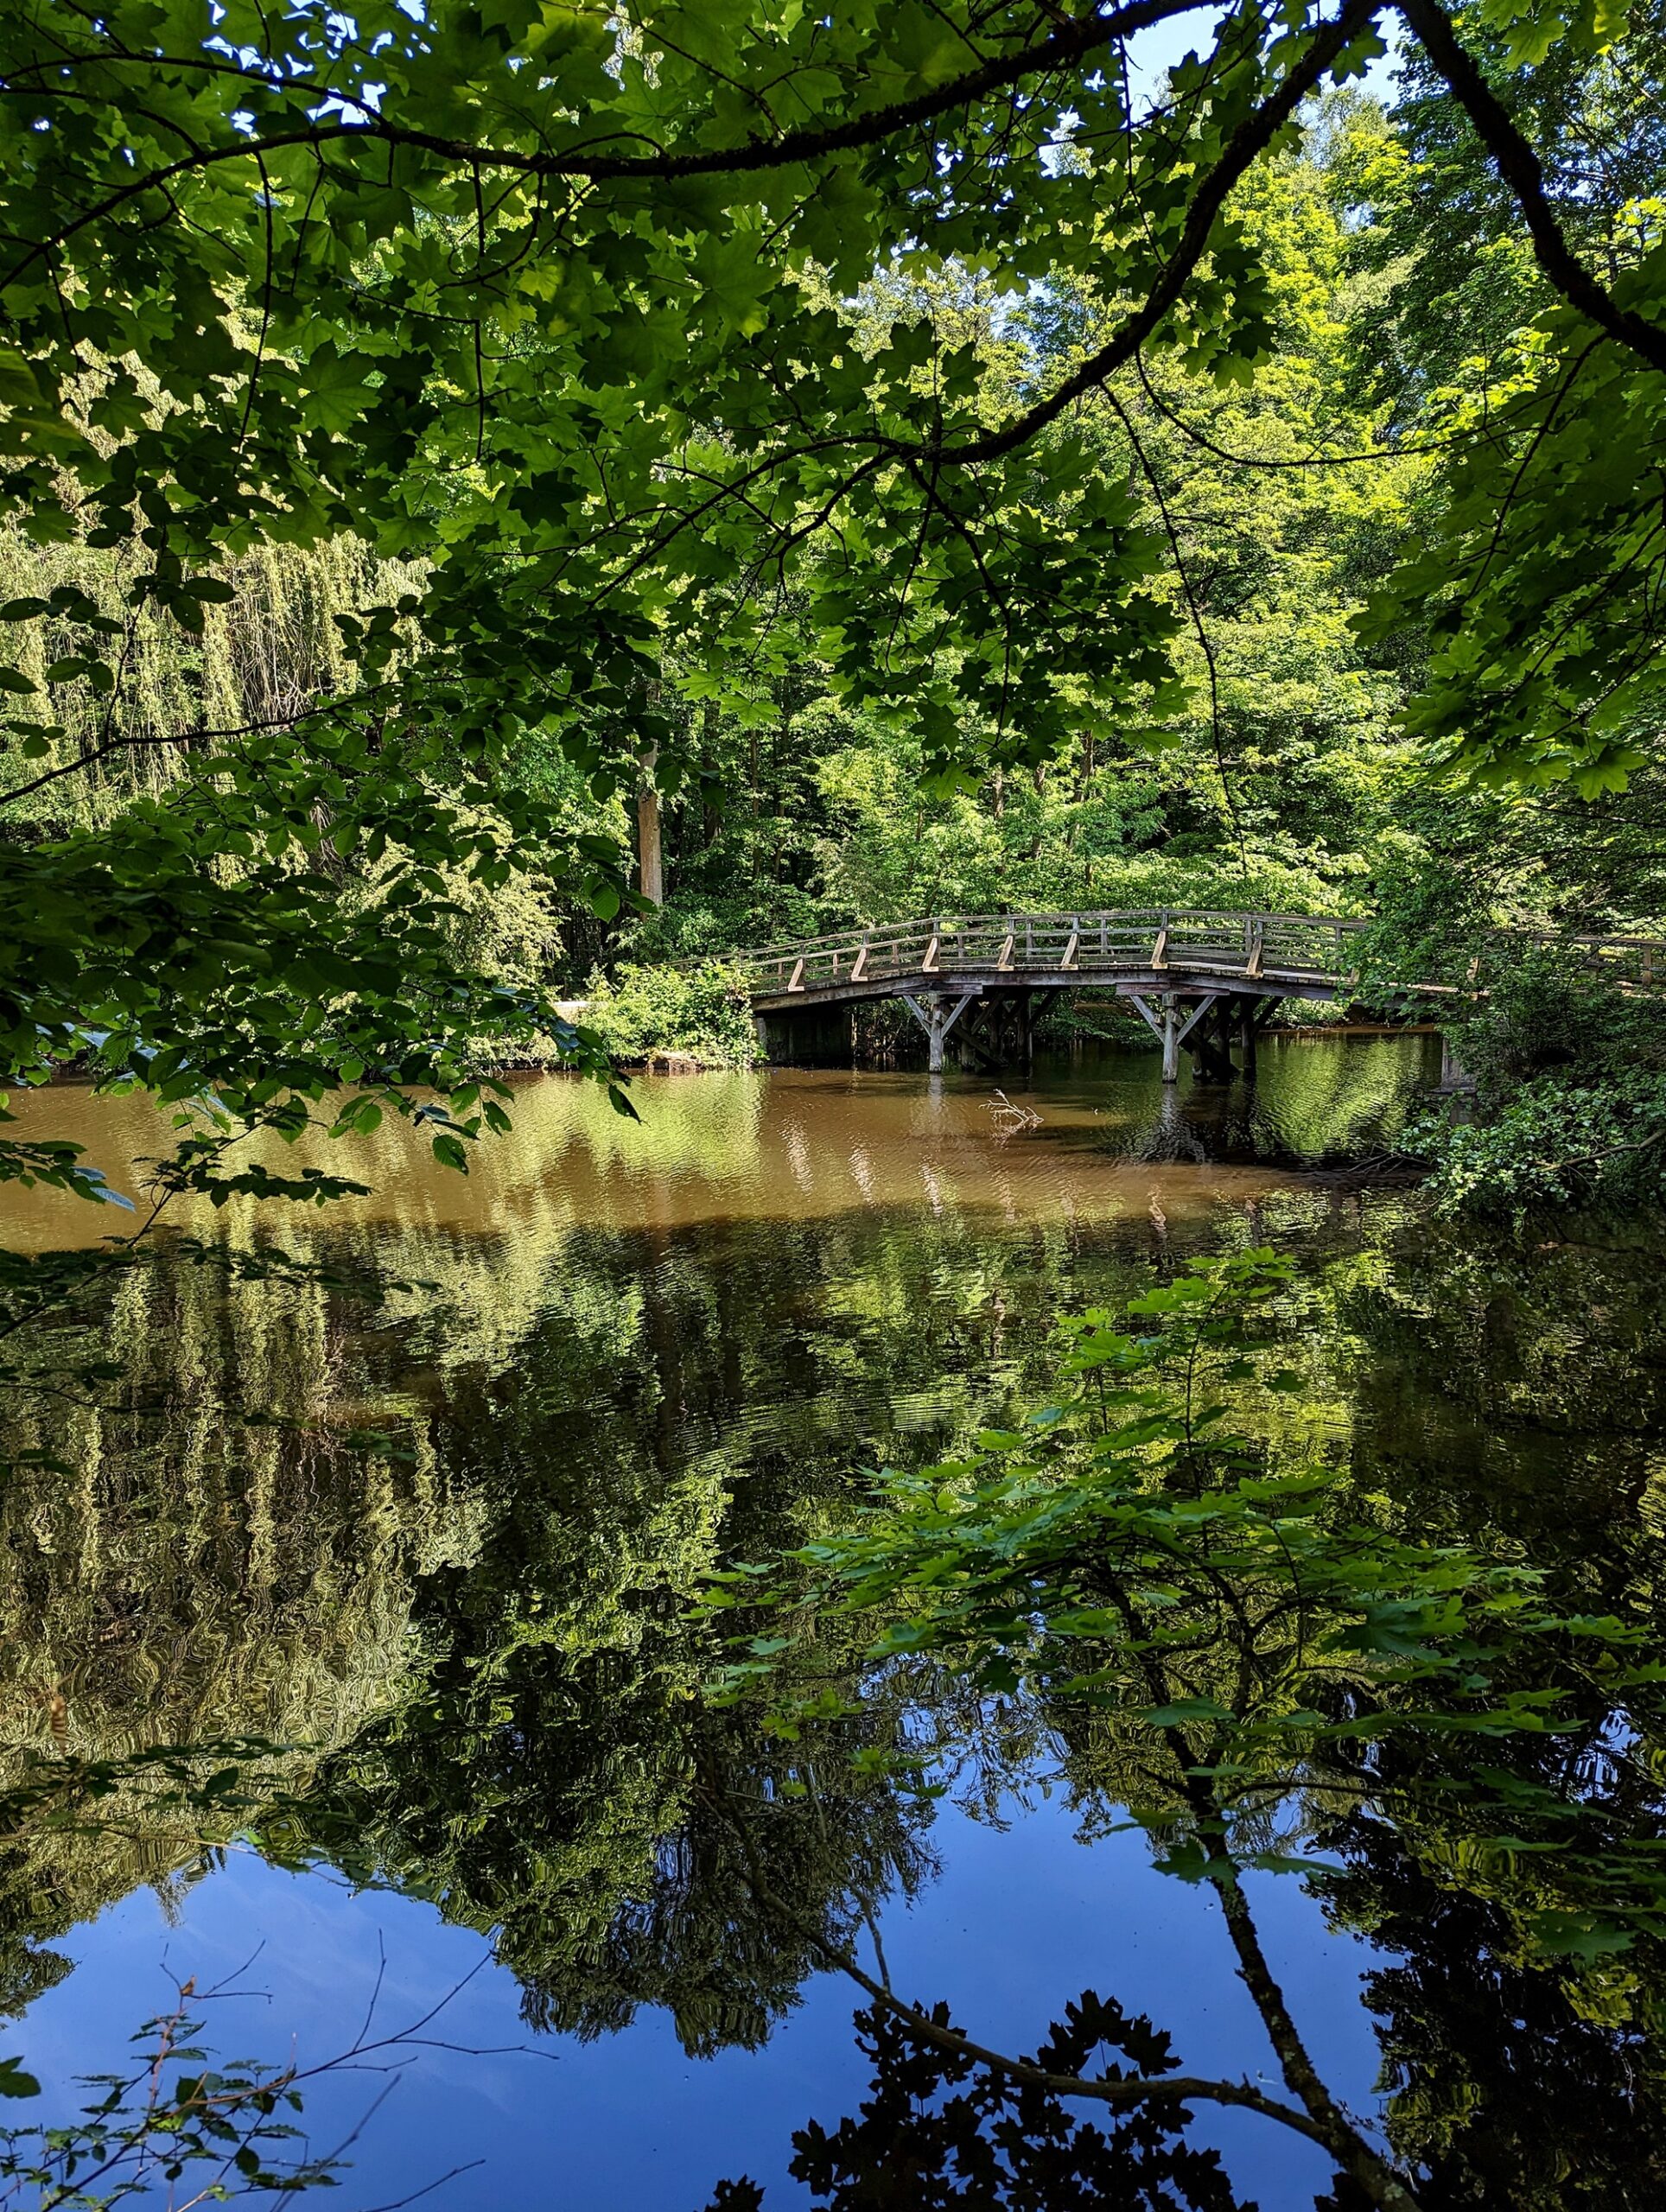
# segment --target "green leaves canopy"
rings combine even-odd
[[[662,790],[682,772],[658,691],[671,653],[700,696],[738,708],[793,653],[813,650],[846,700],[922,732],[926,772],[948,781],[981,749],[1041,761],[1101,727],[1163,718],[1179,692],[1179,607],[1154,582],[1169,551],[1126,473],[1106,467],[1075,410],[1143,353],[1241,385],[1269,346],[1273,298],[1264,250],[1233,195],[1294,130],[1305,99],[1386,51],[1377,0],[1231,7],[1148,104],[1132,93],[1129,42],[1187,18],[1186,0],[1083,10],[700,0],[700,5],[371,0],[352,11],[122,0],[92,16],[65,0],[33,0],[0,22],[0,507],[39,543],[83,540],[122,559],[129,602],[194,630],[226,589],[212,564],[262,541],[314,542],[345,532],[429,562],[425,588],[344,621],[358,684],[273,728],[201,734],[180,791],[90,844],[41,847],[6,895],[20,925],[3,1017],[15,1070],[35,1074],[90,1031],[162,1056],[165,1079],[212,1077],[232,1109],[321,1092],[372,1063],[448,1087],[493,1003],[489,980],[453,975],[433,925],[448,865],[481,882],[561,867],[612,912],[605,849],[558,853],[552,814],[517,786],[517,752],[553,738],[605,800],[653,749]],[[1419,722],[1496,770],[1613,782],[1653,681],[1660,257],[1641,218],[1631,261],[1606,289],[1568,247],[1526,143],[1458,30],[1432,0],[1403,0],[1399,14],[1497,164],[1555,293],[1504,403],[1454,419],[1463,451],[1448,521],[1384,594],[1372,620],[1389,628],[1434,607],[1441,654]],[[1079,295],[1092,336],[1063,354],[1020,345],[996,381],[950,322],[906,313],[869,342],[849,302],[873,277],[976,271],[1007,297]],[[120,622],[72,593],[0,610],[76,633],[45,672],[120,708],[128,645]],[[1505,71],[1561,40],[1587,52],[1616,35],[1611,10],[1510,3],[1481,10]],[[22,667],[0,671],[22,793],[79,770]],[[317,893],[335,855],[357,873],[353,902]]]
[[[48,4],[4,29],[3,193],[7,497],[33,532],[135,546],[135,588],[190,620],[207,560],[256,539],[360,530],[386,551],[441,549],[423,623],[461,695],[449,723],[496,733],[504,712],[633,715],[663,634],[695,632],[737,688],[768,624],[766,591],[815,553],[820,638],[850,691],[926,715],[946,759],[965,718],[992,719],[1038,757],[1137,682],[1161,683],[1171,619],[1145,588],[1158,556],[1126,485],[1085,467],[1072,441],[1040,434],[1146,341],[1235,375],[1265,344],[1266,288],[1227,208],[1232,186],[1289,125],[1305,93],[1383,48],[1363,0],[1328,26],[1311,10],[1228,14],[1211,59],[1176,70],[1173,102],[1134,131],[1116,44],[1186,10],[1156,0],[1064,21],[1020,6],[987,13],[852,6],[825,18],[778,6],[546,7],[531,1],[284,14],[137,3],[99,17]],[[1070,273],[1122,308],[1099,355],[992,415],[972,357],[914,324],[864,359],[836,302],[888,264],[989,267],[1015,289]]]
[[[97,16],[49,1],[12,14],[0,37],[5,495],[35,534],[135,546],[135,589],[189,620],[211,585],[192,572],[229,547],[358,529],[390,551],[441,549],[423,626],[461,694],[450,723],[496,733],[504,713],[633,716],[661,638],[699,634],[704,662],[741,690],[771,625],[770,594],[812,557],[820,642],[850,693],[925,715],[947,761],[965,724],[992,721],[1033,758],[1167,673],[1171,617],[1146,588],[1160,555],[1125,484],[1090,467],[1062,427],[1073,404],[1148,346],[1237,380],[1265,350],[1268,292],[1258,255],[1232,216],[1233,188],[1291,127],[1303,98],[1385,50],[1377,6],[1234,8],[1144,111],[1117,60],[1131,38],[1186,16],[1182,0],[1083,11],[841,5],[828,14],[758,0],[632,7],[504,0],[410,10],[378,0],[345,14],[129,1]],[[838,304],[881,267],[990,270],[1012,292],[1071,279],[1115,308],[1104,340],[1074,366],[1002,396],[982,388],[972,352],[910,324],[865,358]],[[1556,359],[1606,339],[1618,376],[1666,360],[1652,276],[1627,275],[1611,296],[1578,267],[1563,285],[1580,311],[1544,334]],[[1414,0],[1408,20],[1497,156],[1542,251],[1530,185],[1490,128],[1488,87],[1440,10]],[[1513,55],[1609,38],[1609,13],[1534,6],[1485,9]],[[1583,415],[1605,420],[1635,395],[1593,391]]]

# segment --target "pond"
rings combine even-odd
[[[879,2118],[849,2135],[838,2204],[1355,2205],[1326,2151],[1250,2111],[1195,2103],[1185,2139],[1221,2160],[1192,2171],[1125,2145],[1116,2177],[1039,2166],[1030,2195],[955,2195],[908,2064],[852,2018],[869,2002],[832,1956],[846,1951],[988,2045],[1032,2053],[1087,1989],[1166,2030],[1185,2073],[1278,2087],[1278,2061],[1210,1885],[1159,1870],[1161,1841],[1122,1817],[1113,1764],[1066,1728],[967,1730],[927,1791],[705,1697],[718,1646],[689,1604],[708,1573],[847,1522],[877,1467],[932,1465],[1047,1390],[1059,1313],[1122,1305],[1198,1255],[1271,1245],[1296,1263],[1279,1322],[1284,1387],[1250,1411],[1269,1451],[1334,1467],[1401,1520],[1576,1568],[1593,1611],[1648,1615],[1666,1529],[1659,1249],[1640,1224],[1517,1237],[1440,1224],[1408,1185],[1360,1174],[1440,1069],[1433,1039],[1269,1043],[1254,1085],[1164,1094],[1152,1056],[1090,1051],[1008,1084],[1022,1127],[985,1080],[798,1071],[638,1080],[639,1126],[591,1088],[550,1077],[518,1083],[514,1132],[459,1179],[388,1126],[353,1154],[372,1193],[302,1219],[239,1211],[181,1225],[237,1250],[277,1237],[332,1276],[238,1284],[160,1254],[47,1347],[59,1364],[101,1351],[123,1364],[99,1409],[17,1389],[5,1412],[27,1463],[0,1493],[0,1683],[10,1778],[41,1752],[99,1758],[246,1738],[236,1809],[219,1816],[132,1785],[72,1821],[25,1820],[0,1847],[0,2056],[22,2053],[55,2113],[187,1980],[216,2050],[308,2064],[392,2037],[309,2087],[304,2125],[320,2148],[346,2143],[340,2203],[701,2211],[710,2203],[809,2205],[816,2138],[878,2099]],[[1335,2098],[1421,2176],[1423,2204],[1637,2206],[1659,2201],[1660,1969],[1648,1936],[1525,1953],[1506,1851],[1479,1872],[1441,1828],[1445,1770],[1428,1790],[1310,1831],[1308,1870],[1244,1876],[1267,1962]],[[167,1131],[146,1103],[64,1090],[25,1100],[24,1120],[81,1141],[119,1188]],[[41,1250],[90,1236],[86,1211],[38,1192],[10,1196],[3,1242]],[[1601,1761],[1605,1717],[1550,1744],[1589,1797],[1621,1786]],[[754,1858],[722,1805],[766,1808]],[[1623,1808],[1631,1832],[1661,1832],[1647,1792]],[[946,1687],[936,1724],[953,1741],[965,1691]]]

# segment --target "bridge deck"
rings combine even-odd
[[[852,1001],[925,993],[1065,988],[1107,982],[1125,994],[1232,990],[1260,995],[1329,997],[1353,980],[1355,941],[1365,923],[1323,918],[1155,909],[1033,915],[940,917],[749,950],[737,957],[750,982],[754,1010],[763,1014]]]
[[[760,1015],[875,998],[1076,988],[1084,983],[1110,984],[1122,995],[1226,994],[1258,998],[1331,999],[1351,992],[1357,982],[1363,919],[1193,908],[1154,909],[926,918],[749,950],[734,956],[748,977],[754,1009]],[[1529,931],[1511,931],[1524,944],[1561,943],[1583,950],[1593,964],[1636,988],[1666,987],[1666,943],[1631,937],[1551,938]],[[1439,990],[1440,985],[1407,983],[1405,989]]]

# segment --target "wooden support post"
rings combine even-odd
[[[786,988],[789,993],[802,992],[805,988],[803,980],[805,961],[801,956],[797,961]]]
[[[921,973],[934,974],[938,972],[938,959],[939,937],[934,933],[930,940],[921,963]]]
[[[869,950],[869,943],[864,939],[850,970],[849,981],[853,983],[862,981],[865,976]]]
[[[1210,1016],[1219,1002],[1221,994],[1211,993],[1205,995],[1182,1023],[1179,1019],[1175,1000],[1172,992],[1162,995],[1160,1016],[1154,1011],[1147,999],[1139,991],[1121,991],[1137,1009],[1163,1048],[1162,1081],[1166,1084],[1178,1082],[1180,1048],[1199,1023]]]
[[[968,1017],[959,1024],[958,1033],[962,1052],[969,1050],[986,1071],[993,1072],[1000,1069],[999,1037],[993,1029],[991,1001],[986,998],[978,998]]]
[[[996,964],[997,972],[1010,972],[1014,967],[1014,933],[1009,931],[1005,938]]]
[[[1200,1072],[1212,1079],[1214,1073],[1209,1039],[1210,1029],[1218,1019],[1221,1002],[1220,994],[1210,993],[1204,997],[1178,1029],[1176,1035],[1176,1076],[1166,1079],[1178,1079],[1178,1048],[1186,1044],[1196,1032],[1199,1041],[1191,1046]]]
[[[1441,1033],[1442,1058],[1439,1088],[1441,1092],[1470,1092],[1476,1088],[1474,1079],[1462,1065],[1453,1049],[1450,1033],[1443,1030]]]
[[[1119,993],[1135,1006],[1162,1047],[1164,1083],[1178,1081],[1180,1046],[1201,1017],[1215,1001],[1211,994],[1181,1023],[1173,993],[1165,993],[1160,1001],[1160,1014],[1155,1011],[1144,995],[1138,991],[1123,990]]]
[[[1077,956],[1080,940],[1079,929],[1072,928],[1064,955],[1059,963],[1060,969],[1070,970],[1077,965]]]
[[[1216,1083],[1230,1081],[1233,1073],[1230,1039],[1230,1009],[1224,994],[1206,1001],[1206,1011],[1199,1025],[1198,1039],[1192,1048],[1199,1075],[1205,1082]]]
[[[934,1074],[943,1071],[944,1042],[956,1022],[976,998],[976,993],[966,993],[952,1004],[945,995],[932,995],[924,1004],[912,995],[903,994],[903,1001],[926,1034],[928,1049],[928,1071]]]

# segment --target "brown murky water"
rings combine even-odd
[[[641,1122],[619,1116],[598,1087],[561,1077],[517,1078],[513,1135],[474,1147],[467,1177],[436,1165],[423,1132],[391,1121],[368,1140],[264,1144],[260,1155],[276,1165],[300,1159],[370,1184],[372,1194],[328,1209],[332,1226],[547,1236],[560,1228],[673,1229],[720,1217],[805,1220],[879,1210],[978,1211],[1005,1219],[1137,1217],[1193,1219],[1299,1187],[1313,1166],[1366,1153],[1399,1127],[1408,1102],[1439,1067],[1428,1038],[1300,1039],[1263,1046],[1256,1085],[1163,1087],[1154,1055],[1104,1052],[1049,1065],[1004,1086],[966,1077],[793,1070],[637,1078],[632,1088]],[[16,1100],[22,1126],[76,1141],[119,1192],[142,1202],[146,1160],[169,1150],[171,1120],[141,1096],[108,1098],[68,1084]],[[51,1192],[11,1192],[4,1204],[3,1240],[22,1249],[86,1243],[130,1224]],[[1040,1116],[1035,1126],[1013,1128],[998,1110],[1004,1097]],[[181,1225],[200,1227],[207,1211],[179,1210]]]

